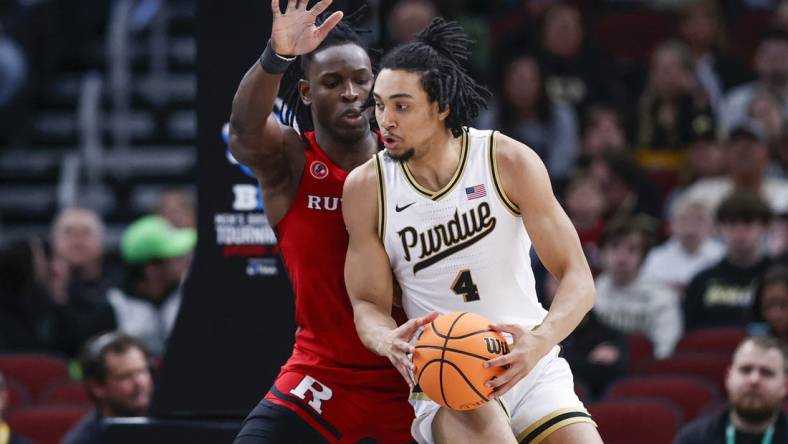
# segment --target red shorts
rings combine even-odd
[[[398,393],[375,391],[355,385],[325,384],[309,375],[296,372],[282,372],[264,398],[289,409],[296,413],[330,442],[335,443],[356,443],[366,438],[372,438],[379,444],[402,444],[415,442],[411,435],[410,428],[415,414],[408,401],[408,392]]]

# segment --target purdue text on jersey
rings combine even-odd
[[[482,202],[475,208],[461,214],[456,209],[453,218],[444,224],[438,224],[419,233],[415,227],[407,226],[398,232],[402,245],[406,262],[411,260],[411,249],[420,245],[420,249],[418,259],[424,259],[414,264],[413,269],[414,274],[475,243],[493,231],[496,224],[496,218],[491,216],[490,205],[486,202]]]

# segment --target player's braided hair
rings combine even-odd
[[[367,49],[358,35],[365,31],[355,27],[355,23],[366,8],[363,6],[354,12],[346,16],[334,27],[316,49],[307,54],[300,56],[297,63],[292,63],[284,74],[280,84],[280,95],[283,101],[283,121],[288,125],[292,126],[296,123],[301,133],[315,129],[309,107],[303,104],[298,89],[298,84],[301,79],[306,79],[306,72],[316,53],[324,49],[349,43],[357,45],[366,51]],[[316,26],[321,25],[334,11],[326,10],[316,18]]]
[[[438,103],[439,110],[443,111],[449,106],[449,114],[444,123],[456,138],[461,134],[463,126],[469,125],[478,115],[482,108],[486,108],[486,102],[491,96],[490,91],[471,78],[461,64],[470,57],[469,46],[471,42],[461,26],[455,22],[448,22],[437,16],[430,25],[417,35],[417,40],[397,47],[385,56],[381,63],[381,69],[397,69],[422,73],[421,83],[430,100]]]

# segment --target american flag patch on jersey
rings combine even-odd
[[[479,198],[486,196],[486,190],[484,184],[480,184],[472,187],[466,187],[465,190],[468,200]]]

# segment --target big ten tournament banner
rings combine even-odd
[[[198,74],[197,110],[198,114],[198,244],[192,267],[184,283],[184,297],[178,319],[170,339],[157,384],[152,413],[158,417],[244,417],[261,398],[290,354],[295,330],[292,288],[277,251],[276,238],[262,208],[257,180],[228,154],[226,123],[229,119],[233,97],[244,74],[258,59],[270,35],[271,23],[270,0],[236,0],[232,1],[200,0],[198,4]]]
[[[229,144],[229,123],[225,123],[222,129],[221,136],[226,146],[225,155],[227,162],[238,167],[246,178],[243,182],[232,184],[231,192],[232,200],[231,209],[215,213],[213,217],[216,244],[221,247],[222,255],[226,258],[245,258],[245,272],[248,277],[277,275],[280,271],[279,253],[276,236],[264,212],[260,190],[253,172],[246,166],[238,162],[232,155]],[[255,183],[247,183],[250,178]]]

